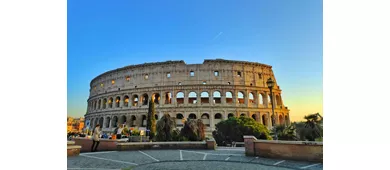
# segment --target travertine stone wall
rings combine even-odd
[[[271,140],[258,140],[253,136],[244,136],[245,148],[245,152],[247,156],[258,156],[263,157],[283,159],[304,161],[323,162],[323,142],[303,141],[287,141],[275,140],[277,141]]]
[[[119,124],[124,124],[129,127],[145,127],[149,100],[153,100],[156,104],[156,111],[159,119],[165,112],[169,114],[173,117],[177,117],[177,123],[180,127],[182,123],[181,117],[190,118],[202,119],[208,127],[208,131],[215,130],[215,124],[222,120],[226,119],[230,116],[246,116],[251,117],[270,128],[272,125],[271,117],[272,113],[271,108],[271,102],[269,99],[270,92],[266,84],[267,78],[272,78],[276,83],[273,90],[273,101],[275,105],[276,124],[289,124],[289,110],[283,103],[281,95],[281,90],[274,76],[271,66],[263,64],[251,62],[216,59],[217,60],[206,60],[201,64],[187,64],[182,61],[171,61],[141,64],[128,66],[103,73],[92,80],[90,84],[90,95],[88,101],[88,110],[85,116],[86,120],[91,120],[92,128],[98,123],[103,126],[103,131],[109,131]],[[190,92],[195,92],[196,96],[190,96]],[[192,102],[196,99],[196,103]],[[170,93],[170,96],[165,94]]]

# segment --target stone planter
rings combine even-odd
[[[142,136],[142,141],[141,140],[141,136],[129,136],[130,140],[130,142],[145,142],[149,142],[149,136]]]

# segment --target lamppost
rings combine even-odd
[[[270,90],[270,97],[272,109],[272,120],[273,128],[275,132],[275,137],[277,141],[278,139],[275,126],[276,121],[275,120],[274,107],[273,96],[272,89],[274,86],[275,82],[270,78],[269,78],[266,83],[267,83],[267,85]]]

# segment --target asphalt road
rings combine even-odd
[[[300,169],[323,170],[323,163],[302,162],[277,159],[272,159],[257,157],[248,157],[244,155],[244,148],[219,148],[216,150],[152,150],[130,151],[114,151],[104,152],[82,153],[78,156],[74,157],[68,157],[67,162],[68,169],[118,169],[130,168],[133,170],[158,170],[171,169],[202,170],[220,170],[224,169],[235,170],[239,170],[243,169],[248,170],[279,170]]]

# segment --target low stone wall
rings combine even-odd
[[[278,141],[268,140],[258,140],[253,136],[244,136],[245,148],[245,152],[247,156],[258,156],[262,157],[275,158],[295,160],[306,161],[319,162],[323,162],[323,146],[322,142],[295,141],[284,141],[276,140]]]
[[[67,141],[67,146],[71,145],[75,145],[75,142],[73,141]]]
[[[156,149],[215,149],[216,145],[215,141],[211,140],[210,141],[190,142],[140,142],[120,143],[117,144],[117,150],[120,151],[135,150]]]
[[[130,142],[141,142],[141,138],[142,140],[142,142],[149,142],[149,136],[142,136],[142,139],[141,136],[129,136]]]
[[[127,139],[112,140],[110,139],[100,139],[100,141],[97,151],[112,151],[117,149],[116,144],[117,146],[117,143],[125,142]],[[73,139],[76,145],[80,145],[81,147],[81,152],[91,152],[91,148],[93,143],[92,139],[88,138],[85,138],[77,137]]]
[[[78,156],[80,154],[81,146],[75,145],[68,145],[67,148],[67,155],[68,157],[73,156]]]

